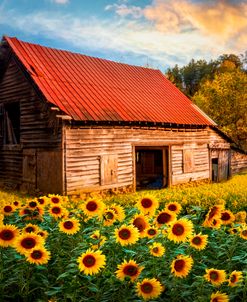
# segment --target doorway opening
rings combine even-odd
[[[156,147],[136,147],[135,150],[136,182],[136,189],[159,189],[168,186],[168,148]]]
[[[213,158],[212,161],[212,181],[214,182],[218,182],[218,158]]]

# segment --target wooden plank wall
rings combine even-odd
[[[231,155],[231,165],[232,173],[233,175],[238,173],[240,172],[247,171],[247,154],[242,153],[232,150]]]
[[[188,181],[209,178],[209,157],[207,144],[209,143],[209,138],[208,129],[192,130],[180,131],[167,129],[122,127],[109,128],[95,127],[90,128],[83,127],[79,128],[66,128],[65,132],[66,150],[66,157],[65,161],[66,171],[67,193],[71,194],[78,191],[99,189],[107,189],[115,187],[133,186],[133,146],[139,146],[143,145],[150,146],[171,146],[172,162],[171,169],[172,177],[171,182],[173,185]],[[100,161],[101,155],[113,154],[118,156],[117,176],[117,183],[112,185],[104,186],[100,186]],[[184,148],[192,148],[194,156],[194,171],[190,173],[183,173],[183,152]]]
[[[7,145],[3,146],[0,140],[0,182],[8,182],[16,184],[24,184],[28,182],[26,187],[30,188],[37,189],[37,177],[33,177],[29,178],[29,181],[22,179],[23,171],[26,167],[30,166],[28,162],[30,156],[25,159],[25,164],[23,164],[23,150],[31,150],[35,157],[37,157],[39,152],[50,150],[52,152],[55,150],[61,150],[61,128],[55,119],[51,119],[47,104],[40,99],[34,89],[28,81],[19,67],[15,58],[12,56],[11,60],[0,84],[0,104],[20,101],[20,144],[16,145]],[[35,165],[34,169],[38,170],[37,161],[31,165]],[[11,165],[15,165],[16,169],[10,169]],[[47,183],[50,179],[44,179]],[[32,163],[34,160],[32,157]]]

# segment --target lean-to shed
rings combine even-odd
[[[229,138],[219,131],[215,123],[197,107],[157,70],[129,65],[46,47],[21,41],[16,38],[4,37],[1,44],[0,91],[0,183],[9,185],[26,190],[37,190],[50,193],[71,194],[87,191],[116,189],[159,188],[186,182],[205,179],[220,180],[228,178],[231,173],[231,154]]]

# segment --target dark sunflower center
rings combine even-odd
[[[112,220],[114,217],[113,213],[111,212],[106,212],[105,216],[107,220]]]
[[[44,199],[42,198],[38,198],[38,202],[41,204],[44,204]]]
[[[32,258],[38,260],[36,259],[41,259],[43,254],[42,252],[38,250],[34,250],[31,254],[31,256]]]
[[[158,253],[159,249],[158,247],[155,247],[151,250],[155,253]]]
[[[192,243],[196,245],[200,245],[202,243],[202,239],[198,236],[197,236],[192,239]]]
[[[35,229],[31,226],[25,228],[26,232],[30,233],[35,231]]]
[[[24,238],[21,242],[21,246],[26,249],[31,249],[35,247],[36,243],[35,239],[33,238]]]
[[[157,218],[157,222],[160,224],[164,224],[169,222],[171,219],[171,215],[168,213],[164,213],[166,212],[159,214]]]
[[[226,221],[230,220],[231,218],[230,214],[226,212],[223,212],[221,216],[221,220]]]
[[[96,262],[96,260],[94,256],[92,255],[86,255],[83,259],[83,263],[86,267],[90,267],[94,266],[94,265]]]
[[[174,204],[172,204],[168,206],[168,209],[171,211],[176,211],[177,210],[177,206]]]
[[[151,283],[147,282],[146,282],[142,284],[141,287],[141,291],[144,293],[148,294],[152,292],[153,290],[153,285]]]
[[[55,197],[53,197],[52,196],[51,201],[56,204],[59,203],[59,198]]]
[[[242,233],[243,236],[247,236],[247,230],[243,230]]]
[[[29,205],[31,208],[35,208],[37,205],[37,203],[33,201],[31,201],[30,203],[29,201]]]
[[[12,211],[12,207],[8,205],[4,207],[4,212],[7,213],[11,212]]]
[[[95,211],[97,208],[97,203],[95,201],[91,201],[87,203],[86,207],[88,211]]]
[[[45,233],[41,231],[42,232],[39,232],[36,234],[42,237],[46,236],[45,235]]]
[[[217,281],[219,277],[218,273],[216,271],[212,271],[211,273],[210,271],[210,279],[214,281]]]
[[[183,225],[177,223],[173,226],[172,230],[173,234],[178,235],[176,236],[180,236],[184,234],[185,230]]]
[[[140,218],[136,218],[133,222],[133,225],[140,231],[138,232],[142,232],[145,228],[145,222],[142,218],[138,217]]]
[[[119,232],[119,237],[124,240],[126,240],[130,238],[131,234],[130,230],[126,229],[121,229]]]
[[[138,270],[136,266],[132,265],[126,265],[123,271],[125,275],[131,276],[135,276],[138,272]]]
[[[145,208],[150,208],[152,205],[152,200],[148,198],[143,198],[141,201],[142,206]]]
[[[156,230],[152,229],[149,229],[148,232],[148,234],[152,236],[156,234]]]
[[[213,298],[212,302],[220,302],[220,300],[216,297],[217,298]]]
[[[231,282],[234,283],[238,280],[237,279],[236,275],[232,275],[230,279]]]
[[[0,233],[0,238],[5,241],[9,241],[13,239],[14,237],[14,233],[10,230],[2,230]]]
[[[65,229],[69,229],[68,230],[73,228],[73,222],[71,221],[65,221],[63,225]]]
[[[33,212],[29,209],[24,209],[23,213],[26,215],[31,215],[32,213]]]
[[[185,261],[181,259],[177,260],[176,259],[174,266],[175,270],[178,272],[184,271],[183,270],[185,266]]]
[[[53,207],[52,209],[52,213],[57,214],[61,213],[61,209],[58,207]]]
[[[18,201],[14,201],[13,205],[14,204],[16,206],[20,205],[19,204],[19,202]]]

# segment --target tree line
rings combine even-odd
[[[208,62],[205,60],[197,60],[192,59],[189,64],[182,67],[176,65],[172,68],[169,68],[166,73],[167,78],[172,82],[209,116],[216,122],[220,130],[226,133],[235,143],[236,147],[240,148],[247,151],[247,50],[245,54],[238,56],[234,54],[226,54],[222,55],[216,60],[212,60]]]

